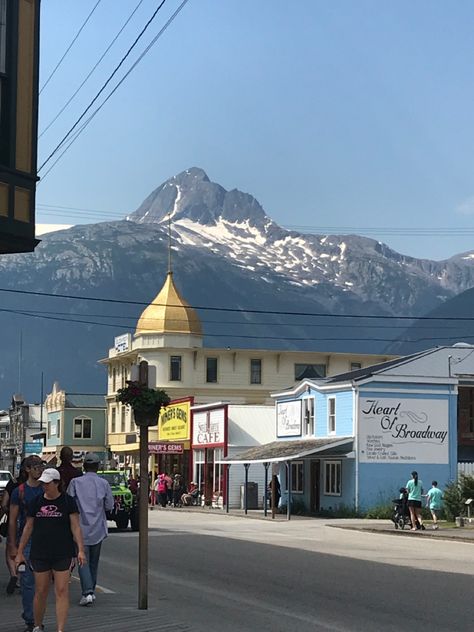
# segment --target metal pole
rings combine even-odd
[[[230,464],[227,465],[226,474],[226,513],[229,513],[229,501],[230,481]]]
[[[140,481],[139,504],[139,583],[138,608],[145,611],[148,607],[148,427],[141,424],[140,429],[139,456],[140,460]]]
[[[291,461],[287,461],[286,463],[287,471],[287,520],[290,520],[291,516],[291,488],[292,484],[291,477]]]
[[[276,509],[276,485],[275,476],[273,470],[273,465],[272,463],[271,494],[271,503],[272,515],[272,519],[275,519]]]
[[[44,389],[44,374],[45,373],[41,372],[41,385],[40,406],[40,431],[44,430],[43,429],[43,409]]]
[[[264,463],[265,473],[264,494],[264,516],[267,517],[267,511],[268,491],[268,473],[269,463]]]
[[[244,512],[246,516],[248,513],[248,474],[249,464],[245,462],[244,466],[245,470],[245,476],[244,497]]]

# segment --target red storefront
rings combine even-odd
[[[228,437],[228,404],[218,404],[192,406],[193,427],[191,448],[194,467],[193,479],[202,490],[205,503],[223,507],[226,501],[226,475],[225,466],[219,462],[227,455]]]

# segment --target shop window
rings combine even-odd
[[[326,461],[324,467],[324,494],[332,496],[341,496],[341,461]]]
[[[250,359],[250,384],[262,384],[262,359]]]
[[[206,383],[216,383],[217,379],[218,361],[216,357],[208,357],[206,360]]]
[[[193,459],[194,457],[194,475],[193,479],[201,490],[203,489],[204,478],[205,453],[205,449],[199,450],[194,450]]]
[[[292,461],[290,465],[291,469],[291,493],[303,493],[304,489],[304,461]]]
[[[322,364],[298,364],[298,363],[294,365],[295,371],[295,381],[301,381],[305,379],[315,379],[322,378],[326,377],[326,365]]]
[[[181,374],[182,356],[170,356],[170,381],[181,381]]]
[[[110,432],[113,433],[117,432],[116,431],[116,407],[112,407],[111,412],[111,424],[110,428],[111,428]]]
[[[336,398],[328,398],[328,434],[335,434],[336,430]]]
[[[362,366],[360,362],[351,362],[350,369],[351,371],[358,370],[362,368]]]
[[[74,439],[91,439],[92,420],[90,418],[82,417],[78,417],[73,420],[74,434]]]
[[[314,436],[315,429],[314,422],[314,397],[309,397],[302,400],[303,408],[302,406],[303,422],[303,433],[310,436]]]

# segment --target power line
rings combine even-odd
[[[204,311],[214,311],[228,313],[236,313],[301,316],[328,318],[375,319],[384,320],[419,321],[437,321],[470,322],[474,321],[474,317],[448,317],[385,315],[365,314],[367,315],[355,314],[340,314],[316,312],[294,312],[282,310],[271,310],[239,308],[218,307],[195,305],[188,305],[193,309]],[[97,302],[127,305],[182,307],[182,305],[178,305],[165,303],[134,301],[119,299],[109,299],[101,297],[94,297],[62,294],[23,290],[18,290],[7,288],[0,288],[0,292],[56,298],[60,298],[72,300]]]
[[[73,100],[100,64],[108,52],[131,20],[134,15],[141,5],[144,0],[139,0],[139,1],[135,8],[126,20],[118,32],[111,41],[99,59],[76,90],[55,116],[39,135],[38,138],[41,138],[47,130],[51,127]]]
[[[399,343],[404,342],[408,343],[427,342],[433,342],[439,340],[459,340],[459,336],[449,337],[442,336],[413,339],[371,338],[348,338],[317,337],[319,338],[305,336],[301,337],[286,337],[285,335],[284,340],[291,342],[370,342]],[[0,312],[6,311],[24,316],[77,324],[83,324],[118,328],[117,324],[75,319],[67,319],[59,317],[33,314],[19,310],[6,310],[0,307]],[[206,333],[205,337],[222,338],[236,338],[250,340],[282,340],[281,336],[241,335],[242,334],[230,333],[218,334]],[[474,335],[464,335],[464,339],[474,339]]]
[[[78,38],[80,34],[92,16],[99,4],[100,4],[101,0],[97,0],[97,1],[93,8],[85,20],[77,33],[71,42],[55,67],[46,80],[39,92],[40,95],[44,89],[48,84],[64,60],[70,50]]]
[[[118,89],[130,74],[145,56],[174,20],[187,3],[190,0],[183,0],[182,2],[155,37],[119,82],[104,100],[96,109],[76,133],[64,150],[49,169],[42,177],[42,181],[47,176],[61,158],[68,150],[75,141],[92,120]]]
[[[166,1],[167,0],[161,0],[159,5],[140,32],[134,41],[113,71],[89,104],[67,133],[39,168],[38,171],[39,173],[43,168],[57,152],[67,140],[75,129],[103,92],[141,39],[151,24]]]

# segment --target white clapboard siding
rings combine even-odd
[[[241,508],[241,487],[245,482],[245,469],[243,465],[233,464],[230,468],[229,495],[229,508]],[[265,476],[265,469],[263,464],[253,464],[249,466],[248,475],[248,481],[258,483],[258,501],[259,509],[263,507],[264,486]],[[235,456],[246,448],[233,448],[228,451],[228,456]],[[271,477],[271,468],[270,466],[268,476]]]
[[[474,476],[474,463],[472,462],[459,462],[458,465],[458,475],[464,474],[465,475],[470,476]]]

